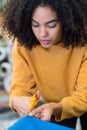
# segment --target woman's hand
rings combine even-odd
[[[29,111],[30,113],[29,107],[30,109],[31,98],[33,97],[23,96],[14,96],[13,100],[12,101],[12,106],[15,111],[21,116],[28,115]],[[38,100],[40,97],[40,93],[41,92],[37,91],[37,95],[36,93]]]
[[[30,102],[31,98],[26,96],[14,96],[13,100],[12,101],[12,106],[15,111],[21,116],[27,115],[27,114],[29,111]]]
[[[39,113],[40,113],[40,119],[47,121],[50,121],[51,120],[51,116],[54,115],[56,115],[60,117],[62,112],[62,107],[61,103],[45,103],[47,104],[42,105],[39,107],[35,109],[30,113],[29,114],[30,116],[34,116]]]

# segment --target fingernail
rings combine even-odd
[[[32,112],[31,113],[30,111],[29,116],[32,116]]]

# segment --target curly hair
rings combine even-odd
[[[4,21],[3,27],[5,31],[7,31],[9,35],[14,36],[12,37],[17,38],[20,44],[25,46],[30,49],[37,46],[39,44],[40,44],[33,33],[31,25],[31,21],[34,10],[39,6],[45,7],[43,6],[50,6],[56,13],[59,20],[60,18],[61,24],[62,22],[63,36],[64,47],[68,47],[71,45],[72,47],[77,46],[82,46],[86,44],[87,44],[87,9],[87,3],[82,1],[85,1],[83,0],[15,0],[9,0],[7,3],[3,13]]]

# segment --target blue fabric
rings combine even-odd
[[[15,123],[10,127],[9,126],[8,130],[75,130],[67,127],[66,127],[56,124],[45,121],[43,121],[37,118],[31,116],[27,116],[22,118],[21,118]]]

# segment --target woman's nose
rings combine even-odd
[[[43,38],[48,36],[48,32],[46,28],[47,27],[41,27],[40,30],[40,37]]]

